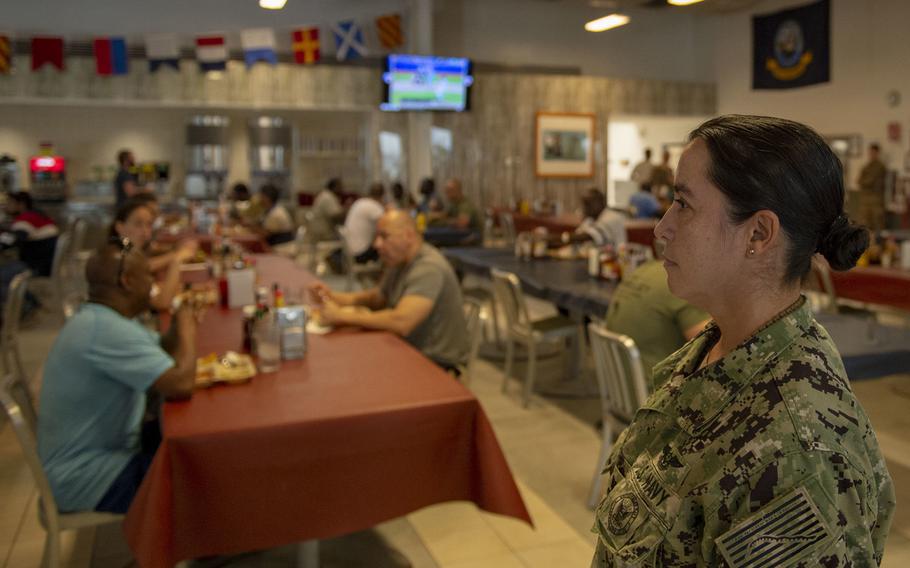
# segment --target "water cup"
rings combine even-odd
[[[254,339],[256,355],[258,360],[258,370],[263,373],[272,373],[279,370],[281,361],[280,330],[275,319],[272,314],[268,314],[256,323],[254,334]]]

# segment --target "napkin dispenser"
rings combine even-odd
[[[280,331],[280,346],[282,359],[286,360],[303,358],[306,352],[306,335],[307,313],[304,306],[286,306],[277,308],[278,324]]]
[[[232,269],[227,271],[226,275],[228,290],[228,304],[230,308],[239,308],[247,305],[256,303],[255,292],[255,285],[256,273],[254,269],[250,268]]]

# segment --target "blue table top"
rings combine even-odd
[[[607,311],[616,283],[590,277],[587,271],[587,262],[583,260],[566,260],[546,258],[527,261],[517,259],[511,249],[483,248],[446,248],[441,251],[458,270],[488,276],[491,267],[515,273],[521,282],[525,292],[531,295],[551,302],[576,314],[603,318]]]

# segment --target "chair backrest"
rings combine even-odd
[[[495,301],[504,309],[506,317],[506,323],[509,330],[521,334],[531,334],[531,320],[525,303],[520,281],[517,276],[513,273],[494,268],[491,271]]]
[[[837,296],[830,273],[830,268],[824,260],[816,256],[812,258],[811,267],[811,273],[809,281],[810,287],[821,291],[827,298],[825,309],[836,314],[838,310]]]
[[[24,301],[28,286],[28,281],[31,276],[31,272],[27,270],[16,275],[12,280],[7,291],[7,296],[3,311],[2,333],[0,331],[0,338],[4,343],[8,340],[15,342],[18,332]]]
[[[463,307],[469,341],[469,363],[473,362],[477,354],[482,336],[482,322],[481,315],[483,304],[479,299],[472,297],[465,297],[463,303]]]
[[[52,263],[50,277],[53,279],[57,279],[61,277],[65,262],[70,250],[70,245],[72,237],[70,233],[66,232],[62,232],[57,238],[54,255]]]
[[[516,234],[513,216],[511,212],[507,211],[499,212],[499,219],[505,241],[507,246],[514,246],[516,237]]]
[[[14,360],[18,366],[18,358],[11,352],[17,348],[17,340],[24,301],[28,286],[28,281],[31,275],[30,271],[25,271],[15,275],[8,288],[6,301],[3,310],[3,316],[2,329],[0,329],[0,349],[4,368],[7,373],[13,372],[12,365]],[[23,370],[17,368],[16,373],[22,376]],[[24,381],[24,376],[20,378]]]
[[[630,337],[611,332],[601,323],[590,323],[588,328],[605,421],[609,419],[627,425],[631,422],[636,412],[648,397],[650,389],[644,371],[639,351],[635,343]]]
[[[33,476],[39,492],[41,507],[43,507],[48,527],[58,526],[58,509],[46,475],[38,453],[36,437],[36,424],[33,420],[35,409],[24,385],[11,374],[7,373],[0,381],[0,403],[13,428],[27,464]]]
[[[72,223],[70,230],[72,235],[71,250],[74,255],[85,249],[85,242],[88,225],[85,219],[81,217],[76,217]]]

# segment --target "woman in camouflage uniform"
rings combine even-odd
[[[840,357],[828,333],[815,321],[799,286],[815,253],[821,253],[835,270],[850,269],[868,244],[868,231],[849,222],[844,213],[843,171],[839,161],[815,131],[792,121],[764,117],[724,116],[703,123],[692,134],[678,166],[674,203],[654,231],[666,243],[665,264],[672,293],[711,313],[713,320],[702,333],[653,369],[656,390],[618,440],[604,470],[605,494],[596,512],[597,548],[592,566],[872,566],[880,563],[895,504],[893,486],[868,419],[852,392]]]

